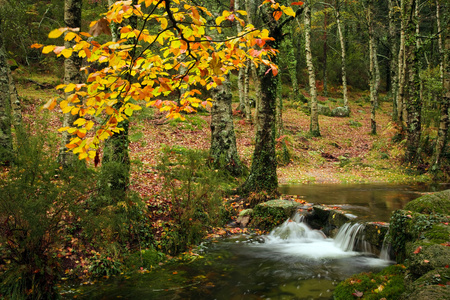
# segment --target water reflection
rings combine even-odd
[[[450,188],[450,185],[441,184],[433,185],[400,185],[378,184],[351,184],[347,185],[329,184],[322,184],[318,185],[286,185],[280,186],[279,190],[282,194],[295,195],[308,202],[319,204],[336,205],[341,207],[354,213],[364,220],[371,221],[389,221],[390,213],[394,210],[401,209],[410,201],[415,199],[426,192],[438,191]]]

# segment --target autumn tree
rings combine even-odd
[[[64,61],[64,82],[66,85],[73,84],[77,85],[82,84],[83,80],[82,75],[80,70],[82,66],[82,57],[68,54]],[[64,21],[67,28],[71,28],[74,30],[81,30],[81,24],[82,0],[65,0],[64,15]],[[69,132],[65,131],[62,133],[61,144],[59,150],[59,154],[58,158],[59,162],[62,166],[68,166],[72,164],[74,158],[72,153],[67,150],[69,150],[66,145],[70,142],[72,136]],[[63,123],[64,127],[72,126],[77,118],[77,113],[69,113],[64,114]],[[65,49],[69,49],[75,45],[74,40],[66,39],[64,45]],[[70,98],[74,93],[73,89],[65,92],[65,98]],[[71,103],[69,107],[74,107]]]
[[[268,68],[260,68],[261,88],[261,98],[256,121],[256,141],[250,173],[244,184],[238,189],[241,194],[260,193],[271,196],[277,194],[278,182],[276,170],[277,164],[275,153],[276,117],[275,119],[278,79],[276,76],[278,72],[275,68],[270,67]],[[266,7],[261,12],[260,16],[264,21],[269,30],[270,34],[274,39],[267,42],[271,49],[279,49],[283,36],[283,27],[296,16],[291,7],[287,7],[274,2],[267,0],[263,2],[271,2],[270,8]],[[281,18],[284,11],[290,17]],[[277,64],[277,58],[275,55],[273,62]],[[302,5],[301,1],[291,4]]]
[[[224,11],[215,19],[206,8],[190,4],[182,0],[139,0],[137,4],[127,1],[114,2],[104,17],[110,23],[121,24],[119,41],[110,41],[102,44],[90,38],[90,34],[78,31],[70,27],[53,30],[49,36],[55,38],[65,33],[65,40],[75,41],[74,47],[65,47],[50,45],[43,48],[44,53],[52,52],[58,55],[84,57],[89,64],[106,65],[102,69],[89,73],[86,83],[78,84],[72,83],[60,85],[58,89],[74,93],[60,101],[59,105],[65,114],[72,114],[78,116],[72,126],[65,126],[59,130],[68,132],[72,137],[66,146],[82,159],[98,159],[101,142],[125,130],[119,125],[130,118],[136,110],[141,109],[141,105],[154,106],[167,113],[168,118],[183,118],[184,113],[194,112],[197,107],[208,105],[210,99],[200,99],[201,89],[210,90],[222,85],[230,71],[239,69],[247,61],[268,66],[268,72],[277,73],[277,67],[271,60],[275,52],[268,43],[274,39],[269,36],[269,30],[257,30],[251,25],[246,25],[242,17],[246,11]],[[222,29],[220,23],[224,22],[240,22],[244,29],[236,36],[223,40],[214,38]],[[138,29],[124,22],[133,17],[137,17]],[[294,14],[291,7],[282,6],[280,13]],[[58,104],[57,99],[51,99],[44,107],[52,108]],[[185,89],[181,95],[176,96],[176,90]],[[186,71],[180,74],[179,69],[184,67]],[[134,40],[134,44],[130,44],[130,40]]]

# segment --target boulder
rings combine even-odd
[[[334,117],[349,117],[350,113],[350,109],[349,108],[341,107],[335,107],[331,112],[331,116]]]
[[[447,190],[439,192],[425,195],[418,198],[408,203],[404,208],[404,210],[408,210],[419,213],[427,214],[434,213],[445,214],[449,214],[450,210],[450,190]]]
[[[295,201],[285,200],[272,200],[257,204],[253,209],[253,214],[250,226],[259,228],[265,230],[271,230],[275,227],[280,225],[286,220],[294,214],[298,208],[303,205]]]

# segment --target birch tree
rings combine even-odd
[[[315,71],[312,59],[311,46],[311,0],[305,1],[304,8],[305,46],[307,69],[308,69],[309,81],[310,105],[311,112],[310,121],[310,134],[313,136],[320,136],[318,107],[316,85],[315,75]]]

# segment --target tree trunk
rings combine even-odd
[[[250,173],[244,184],[239,189],[239,193],[245,195],[252,193],[256,193],[260,195],[261,199],[257,199],[258,202],[265,199],[264,195],[271,197],[278,194],[278,181],[276,169],[277,163],[275,152],[275,145],[276,119],[275,121],[278,78],[273,75],[272,71],[267,72],[261,65],[259,75],[261,79],[261,98],[256,121],[256,129],[255,146]],[[269,25],[269,36],[273,37],[276,39],[267,43],[274,49],[279,49],[282,36],[281,26],[273,18],[271,14],[268,14],[270,21],[265,23]],[[272,58],[274,64],[278,64],[278,56]]]
[[[103,178],[106,182],[100,185],[107,189],[112,197],[119,197],[129,188],[130,173],[129,140],[128,136],[129,132],[129,119],[125,119],[116,126],[120,131],[112,135],[105,143],[102,166],[102,174]],[[132,28],[137,28],[137,18],[134,16],[128,19]],[[118,34],[117,31],[118,25],[115,25],[111,31],[113,40],[118,38]],[[127,81],[131,84],[132,79],[131,75],[128,75]],[[119,109],[122,103],[118,102],[114,108]],[[131,4],[135,5],[137,4],[137,0],[133,0]],[[134,57],[134,50],[130,52],[130,56]],[[129,43],[134,44],[134,39],[131,39]],[[115,1],[108,1],[112,3]]]
[[[244,88],[244,93],[245,97],[244,98],[245,110],[245,114],[247,122],[252,123],[252,115],[251,111],[250,94],[249,96],[250,88],[250,72],[251,68],[250,63],[248,61],[245,67]]]
[[[445,38],[445,55],[442,48],[442,37],[443,36],[439,35],[440,52],[441,54],[440,69],[442,72],[440,75],[443,82],[443,86],[444,92],[441,103],[440,109],[441,113],[440,120],[440,124],[434,153],[432,161],[432,166],[431,170],[435,172],[439,170],[441,166],[442,155],[446,146],[450,120],[449,121],[450,98],[450,70],[449,66],[450,40],[450,31],[447,30]],[[436,1],[437,5],[436,10],[437,8],[437,19],[439,16],[439,6],[438,1]],[[438,32],[440,32],[440,24],[438,27]]]
[[[292,87],[292,95],[291,99],[296,101],[300,98],[299,95],[300,91],[299,90],[297,76],[297,60],[295,54],[294,47],[291,38],[287,38],[285,41],[287,45],[286,46],[288,61],[288,69],[291,81]]]
[[[309,77],[310,99],[311,116],[310,117],[310,134],[313,136],[320,136],[319,121],[318,108],[316,87],[315,82],[315,73],[314,66],[312,61],[311,46],[311,14],[310,1],[305,2],[304,13],[305,37],[305,45],[306,59]]]
[[[408,0],[402,13],[402,18],[405,24],[405,37],[407,41],[405,44],[405,82],[408,85],[404,92],[404,100],[406,107],[407,115],[406,146],[405,161],[412,164],[419,163],[420,149],[421,125],[421,109],[422,105],[420,97],[419,60],[418,54],[416,29],[417,19],[414,13],[417,4],[415,0]]]
[[[259,76],[258,75],[258,71],[255,65],[250,63],[249,62],[248,67],[251,69],[248,71],[249,75],[251,71],[252,77],[253,85],[255,89],[255,115],[254,119],[256,120],[258,119],[258,115],[261,99],[261,80]],[[256,25],[253,19],[253,12],[255,11],[258,4],[253,0],[245,0],[245,4],[247,13],[247,22],[250,24]],[[250,113],[251,111],[251,106],[250,108]]]
[[[367,19],[369,31],[369,83],[370,91],[371,113],[371,134],[376,135],[377,133],[376,115],[377,101],[377,90],[376,67],[377,63],[376,52],[376,47],[374,35],[373,7],[373,2],[370,0],[368,4],[367,13]]]
[[[336,19],[337,27],[339,38],[341,49],[341,66],[342,84],[342,88],[343,98],[344,108],[348,111],[349,111],[348,102],[347,85],[346,68],[346,51],[344,39],[341,26],[340,13],[340,4],[339,0],[337,0],[336,7]]]
[[[218,169],[222,169],[224,168],[234,176],[238,176],[242,175],[243,169],[237,151],[233,119],[232,118],[232,96],[228,89],[227,82],[223,82],[223,85],[218,86],[213,90],[214,99],[211,111],[211,141],[210,154],[214,168]]]
[[[75,55],[65,59],[64,64],[64,83],[67,84],[73,83],[78,84],[83,82],[82,73],[81,75],[80,69],[82,66],[82,58]],[[82,0],[65,0],[64,17],[65,25],[70,28],[81,28],[81,18]],[[66,131],[65,130],[62,134],[61,144],[59,150],[58,160],[61,166],[66,167],[74,163],[77,159],[75,155],[71,152],[70,152],[66,146],[70,141],[73,136]],[[63,118],[63,127],[72,126],[74,121],[79,117],[68,112]],[[74,41],[65,41],[64,45],[66,48],[70,48],[74,45]],[[67,98],[74,92],[65,93],[65,97]]]
[[[9,165],[11,161],[12,147],[11,122],[11,105],[10,90],[8,74],[9,70],[9,66],[7,62],[6,55],[3,38],[2,24],[2,20],[0,15],[0,165]]]
[[[398,56],[398,90],[397,99],[398,121],[401,129],[405,128],[405,124],[404,103],[404,99],[405,83],[406,85],[405,78],[405,71],[406,73],[405,64],[405,23],[403,20],[404,17],[402,12],[401,30],[400,33],[400,42]],[[405,0],[401,0],[401,11],[403,12],[405,8]]]
[[[327,37],[328,39],[327,32],[327,14],[325,11],[324,16],[324,33],[323,40],[324,38],[323,47],[323,94],[326,98],[328,96],[327,85],[327,59],[328,61],[327,52]]]
[[[398,121],[398,108],[397,104],[398,92],[398,59],[396,59],[395,55],[398,54],[398,46],[396,38],[397,34],[396,34],[395,11],[395,6],[393,0],[389,0],[389,35],[390,53],[389,57],[390,61],[390,76],[391,81],[390,90],[390,94],[392,98],[393,107],[392,114],[394,123]]]
[[[283,104],[282,93],[281,84],[282,84],[281,80],[281,76],[276,76],[277,81],[277,85],[276,98],[277,98],[276,103],[276,138],[279,138],[283,133],[283,121],[282,117],[283,113]]]

